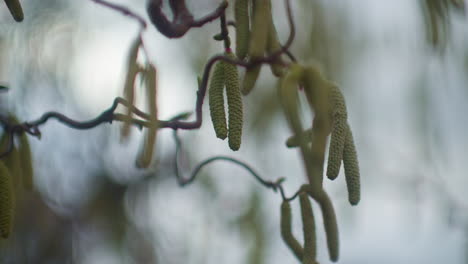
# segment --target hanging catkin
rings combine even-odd
[[[316,242],[316,238],[315,223],[312,209],[310,201],[308,196],[305,192],[299,195],[300,201],[301,212],[303,225],[304,245],[303,252],[303,264],[310,264],[315,263],[316,255],[316,249],[317,247]]]
[[[22,167],[22,179],[23,185],[26,190],[32,190],[33,186],[33,177],[34,173],[32,161],[32,154],[30,148],[28,137],[26,133],[22,133],[19,138],[20,140],[20,144],[18,150],[19,153],[20,163]]]
[[[13,178],[14,186],[17,187],[21,183],[23,175],[18,149],[16,147],[13,141],[13,147],[10,153],[7,154],[3,159],[4,164],[6,165],[10,172]],[[9,142],[7,141],[11,140],[15,140],[13,139],[15,138],[8,133],[4,133],[0,141],[0,150],[3,151],[7,150]]]
[[[339,240],[338,227],[335,213],[332,202],[326,192],[322,191],[318,196],[317,194],[317,200],[321,208],[325,229],[330,260],[334,262],[338,261],[339,255]]]
[[[142,168],[148,168],[151,163],[152,159],[157,136],[158,123],[157,94],[157,81],[156,68],[152,64],[148,64],[145,73],[145,83],[147,94],[147,102],[149,110],[150,116],[150,127],[148,127],[143,148],[137,160],[137,167]]]
[[[137,63],[138,52],[141,44],[141,40],[139,36],[134,40],[131,46],[129,52],[127,60],[127,72],[124,87],[124,96],[127,101],[133,106],[135,99],[135,82],[137,75],[139,71],[139,67]],[[125,140],[129,137],[130,133],[130,129],[132,116],[132,110],[127,106],[126,118],[123,124],[121,131],[121,139]]]
[[[235,0],[234,7],[234,11],[236,26],[235,30],[236,36],[236,55],[239,59],[243,60],[246,56],[248,48],[249,42],[250,27],[249,10],[249,0]]]
[[[12,228],[14,212],[14,203],[13,186],[12,179],[10,173],[8,169],[2,161],[0,161],[0,236],[4,238],[8,238],[11,232]]]
[[[24,16],[22,8],[20,3],[19,0],[5,0],[5,2],[11,14],[15,21],[20,22],[24,19]]]
[[[264,55],[266,49],[268,38],[269,28],[270,22],[268,18],[271,12],[271,5],[270,0],[252,0],[254,5],[252,18],[252,26],[249,45],[248,53],[250,60],[255,59],[260,57]],[[255,66],[247,68],[243,81],[242,90],[242,94],[246,95],[250,93],[254,87],[260,73],[261,65],[257,65]]]
[[[301,261],[303,257],[303,249],[302,247],[293,235],[292,232],[292,220],[291,209],[289,204],[287,201],[283,201],[281,205],[281,219],[280,217],[281,234],[283,239],[286,244],[291,250],[297,258],[297,259]]]
[[[236,65],[225,63],[224,68],[224,72],[226,91],[227,98],[228,104],[229,123],[228,132],[229,146],[232,150],[236,151],[240,148],[242,135],[243,117],[243,108],[241,95],[240,88],[238,71]],[[230,53],[226,53],[227,56],[231,58],[235,58],[234,54]]]
[[[282,47],[280,42],[279,41],[275,25],[274,24],[272,16],[272,12],[269,12],[268,18],[269,20],[269,28],[267,44],[266,51],[268,55],[272,55],[271,54],[279,51]],[[278,56],[277,59],[270,64],[270,68],[272,72],[275,76],[280,77],[284,72],[284,65],[283,67],[284,62],[281,57],[282,56]]]
[[[348,198],[351,205],[357,205],[360,200],[360,178],[359,165],[357,157],[357,154],[351,130],[348,124],[346,124],[346,139],[344,148],[343,153],[343,161],[345,173],[346,182],[348,191]]]
[[[227,136],[228,132],[226,123],[226,119],[224,105],[224,90],[225,80],[224,73],[225,63],[222,61],[220,61],[215,64],[214,69],[212,75],[210,79],[209,94],[209,101],[210,113],[214,129],[217,137],[224,140]]]

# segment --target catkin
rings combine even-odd
[[[299,137],[295,135],[289,137],[286,142],[286,146],[289,148],[297,147],[300,146],[299,139]],[[306,138],[308,143],[312,140],[313,134],[313,129],[311,128],[306,130],[301,133],[301,137],[305,137]]]
[[[3,161],[11,173],[12,177],[14,177],[13,182],[14,180],[15,187],[19,185],[23,174],[18,150],[13,143],[13,147],[10,153],[9,153],[4,157]],[[7,150],[8,146],[8,141],[13,139],[13,137],[10,139],[10,135],[6,133],[4,133],[0,141],[0,147],[1,151],[3,151]]]
[[[357,205],[360,200],[360,178],[359,165],[357,157],[357,154],[351,130],[348,124],[346,124],[346,139],[344,148],[343,153],[343,162],[345,173],[346,182],[348,191],[348,198],[351,205]]]
[[[235,34],[236,32],[236,56],[242,60],[246,57],[249,43],[250,25],[249,16],[249,0],[235,0],[234,7],[234,13],[236,25]]]
[[[228,132],[226,123],[226,119],[224,105],[224,92],[225,78],[224,73],[225,63],[222,61],[220,61],[215,64],[213,73],[210,79],[209,96],[209,101],[210,113],[215,132],[217,137],[224,140],[227,136]]]
[[[19,0],[5,0],[5,2],[11,14],[15,21],[19,22],[23,21],[24,17],[23,11],[20,3]]]
[[[283,201],[281,205],[281,219],[280,217],[281,234],[283,239],[286,244],[291,250],[297,258],[298,260],[302,260],[303,256],[303,249],[302,247],[292,233],[292,220],[291,209],[289,204],[287,201]]]
[[[0,236],[4,238],[8,238],[11,232],[12,228],[14,212],[14,206],[13,185],[10,173],[8,169],[2,161],[0,161]]]
[[[242,83],[242,89],[241,91],[244,96],[249,94],[253,89],[258,78],[261,70],[261,65],[257,65],[259,66],[250,67],[246,70]]]
[[[312,209],[310,201],[308,196],[305,192],[299,195],[300,201],[301,212],[303,225],[304,243],[303,254],[303,263],[314,263],[316,258],[316,238],[315,223]]]
[[[274,24],[272,16],[272,14],[270,11],[269,16],[269,28],[267,44],[266,50],[267,54],[271,54],[279,51],[282,47],[279,41],[275,25]],[[284,62],[281,57],[282,56],[278,56],[276,60],[272,63],[270,65],[271,72],[276,76],[279,77],[284,73],[284,65],[283,67]]]
[[[326,192],[322,190],[322,192],[318,195],[317,195],[316,199],[320,206],[322,211],[323,220],[325,228],[327,243],[329,254],[330,260],[334,262],[338,261],[339,255],[339,238],[337,222],[335,213],[332,202]]]
[[[334,119],[341,118],[346,120],[347,118],[347,112],[345,100],[343,95],[338,86],[334,85],[330,85],[330,94],[329,92],[330,102],[331,108],[332,120]]]
[[[143,149],[139,156],[137,160],[137,167],[142,168],[148,168],[151,162],[153,156],[154,148],[156,142],[158,125],[157,124],[158,120],[157,117],[158,113],[157,106],[157,81],[156,70],[154,66],[148,63],[148,67],[145,72],[145,84],[147,92],[147,99],[149,110],[150,116],[150,120],[149,120],[151,124],[147,132]]]
[[[124,96],[127,101],[133,106],[135,99],[135,83],[136,77],[139,71],[139,67],[137,63],[138,52],[141,44],[141,40],[138,36],[131,45],[127,60],[127,71],[124,88]],[[130,129],[132,116],[132,112],[130,108],[127,108],[127,113],[126,111],[127,119],[123,123],[121,134],[121,139],[125,140],[129,137],[130,133]]]
[[[228,105],[229,124],[228,133],[229,146],[232,150],[236,151],[240,148],[242,135],[243,117],[243,108],[241,95],[240,91],[239,76],[238,71],[236,65],[225,63],[224,68],[224,73],[226,90]],[[227,57],[235,58],[234,54],[230,53],[226,53]]]
[[[336,118],[333,123],[330,142],[328,158],[327,177],[331,180],[336,179],[339,173],[341,165],[341,161],[343,156],[343,151],[347,134],[346,129],[346,121],[342,118]]]
[[[29,142],[26,133],[22,133],[19,138],[20,140],[20,144],[18,149],[20,161],[22,168],[22,177],[23,187],[27,190],[32,190],[33,186],[33,176],[34,174],[32,160],[32,154],[30,148]]]
[[[264,55],[267,45],[269,29],[269,25],[270,25],[268,17],[271,12],[271,5],[270,0],[252,0],[254,5],[252,18],[252,27],[250,37],[249,47],[248,52],[250,59],[255,59]],[[242,94],[246,95],[250,93],[254,87],[260,73],[261,69],[261,65],[256,65],[258,66],[248,67],[245,74],[242,87]]]

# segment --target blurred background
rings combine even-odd
[[[465,11],[430,0],[355,1],[302,0],[292,2],[297,35],[291,50],[302,64],[319,63],[329,78],[337,82],[345,95],[361,167],[362,197],[359,206],[349,206],[343,174],[333,182],[325,179],[325,186],[335,206],[340,232],[340,263],[468,263],[468,199],[466,195],[468,160],[468,23]],[[279,230],[280,196],[263,188],[243,169],[225,162],[215,163],[203,169],[197,181],[184,188],[178,186],[174,175],[175,145],[169,129],[159,131],[153,166],[147,170],[135,169],[135,159],[142,143],[142,133],[135,128],[128,143],[119,143],[120,124],[116,122],[85,131],[74,130],[51,120],[42,129],[42,139],[30,138],[35,168],[35,192],[20,194],[13,233],[9,239],[0,241],[0,263],[227,263],[298,263],[282,241]],[[0,7],[0,82],[10,87],[10,92],[0,94],[1,111],[15,113],[21,121],[38,119],[44,112],[55,110],[77,120],[87,120],[95,117],[111,105],[115,97],[121,95],[126,71],[126,59],[130,44],[138,33],[138,23],[91,1],[54,0],[22,0],[26,20],[15,24],[5,6]],[[200,130],[179,132],[184,145],[182,169],[187,177],[198,162],[215,155],[229,155],[248,162],[265,178],[271,180],[286,176],[285,189],[290,195],[306,180],[298,150],[285,148],[285,142],[290,134],[275,91],[276,80],[265,66],[256,88],[245,100],[244,113],[245,123],[241,149],[233,153],[226,142],[215,138],[206,104],[204,108],[204,123]],[[222,51],[222,44],[211,39],[219,28],[217,22],[200,29],[193,29],[182,39],[166,39],[151,26],[145,31],[143,38],[151,60],[158,68],[160,118],[165,119],[194,108],[198,77],[209,57]],[[272,0],[275,23],[281,40],[286,40],[289,32],[283,0]],[[318,257],[319,263],[329,263],[323,226],[317,216]],[[209,12],[220,2],[212,0],[192,0],[187,2],[197,17]],[[145,17],[145,0],[115,0]],[[299,209],[296,201],[293,205],[294,234],[301,240],[302,232]],[[145,101],[140,92],[137,102],[143,107]]]

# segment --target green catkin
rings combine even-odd
[[[316,238],[315,223],[312,209],[308,194],[304,193],[299,195],[303,227],[304,240],[303,257],[302,264],[311,264],[315,263],[316,255]]]
[[[290,137],[289,137],[286,142],[286,146],[289,148],[292,148],[300,146],[299,141],[299,137],[298,137],[294,135]],[[313,134],[313,129],[311,128],[302,132],[301,136],[305,137],[306,138],[308,143],[312,140]]]
[[[249,94],[252,90],[253,89],[258,78],[261,70],[261,66],[256,66],[248,68],[247,67],[242,83],[242,89],[241,91],[244,96]]]
[[[339,173],[342,159],[346,136],[346,120],[341,118],[339,119],[335,119],[333,123],[330,142],[329,151],[327,171],[327,177],[331,180],[336,179]]]
[[[270,22],[269,28],[267,46],[266,48],[267,54],[271,54],[280,50],[282,47],[279,41],[275,25],[274,24],[272,16],[272,14],[270,11],[269,16],[269,24]],[[283,67],[284,62],[281,57],[280,55],[274,62],[270,64],[270,67],[271,71],[275,76],[280,77],[284,72],[284,65]]]
[[[297,259],[301,261],[303,257],[303,249],[302,247],[292,233],[292,218],[290,205],[287,201],[283,201],[281,205],[281,219],[280,217],[281,234],[283,239],[286,244],[297,258]]]
[[[127,60],[127,71],[124,88],[124,96],[127,101],[133,106],[135,99],[135,82],[137,75],[140,70],[137,62],[138,52],[141,44],[141,40],[138,36],[131,45]],[[130,129],[132,116],[132,112],[130,108],[127,108],[126,115],[127,117],[123,124],[121,132],[121,140],[125,140],[129,137],[130,133]]]
[[[357,154],[351,130],[348,124],[346,124],[346,139],[343,154],[343,162],[345,173],[346,182],[348,191],[348,198],[351,205],[357,205],[360,200],[360,178],[359,165],[357,157]]]
[[[337,221],[333,205],[329,197],[324,190],[317,196],[317,200],[321,208],[325,229],[330,260],[334,262],[338,261],[339,255],[339,237]]]
[[[235,0],[234,7],[234,13],[236,25],[235,34],[236,32],[236,56],[242,60],[246,57],[249,43],[250,25],[249,16],[249,0]]]
[[[336,179],[339,174],[345,141],[346,136],[347,114],[346,105],[344,97],[339,88],[335,85],[330,85],[330,104],[331,106],[330,115],[333,124],[332,129],[329,150],[327,173],[327,177],[331,180]]]
[[[19,153],[17,148],[13,145],[13,148],[11,152],[4,157],[3,161],[11,173],[15,186],[15,187],[20,185],[21,179],[23,176]],[[8,146],[7,146],[9,138],[9,135],[6,133],[4,133],[0,141],[0,147],[1,151],[5,151],[6,150]]]
[[[145,139],[144,147],[137,160],[137,167],[142,168],[147,168],[150,166],[152,159],[157,136],[157,128],[158,130],[157,121],[158,121],[157,117],[158,113],[157,106],[157,81],[156,70],[154,66],[148,63],[148,67],[145,72],[146,73],[145,84],[147,92],[147,98],[150,116],[150,120],[149,120],[151,124],[147,131]]]
[[[311,155],[308,161],[311,165],[313,170],[309,178],[315,177],[317,184],[321,185],[323,181],[323,167],[325,156],[327,138],[330,128],[330,122],[329,111],[330,107],[329,98],[329,88],[330,82],[327,81],[320,72],[317,67],[312,66],[304,67],[304,72],[302,82],[304,89],[310,108],[314,111],[312,142],[311,149]]]
[[[242,135],[243,117],[243,111],[242,98],[240,90],[239,77],[238,71],[236,65],[225,63],[224,67],[224,71],[226,91],[228,105],[229,125],[228,132],[229,146],[232,150],[236,151],[240,148]],[[226,53],[226,57],[235,58],[235,55],[232,53]]]
[[[311,162],[312,158],[312,151],[308,144],[309,140],[303,135],[303,130],[299,113],[298,91],[299,83],[302,80],[304,71],[302,66],[297,64],[291,64],[288,69],[285,75],[282,76],[279,81],[279,97],[289,125],[294,134],[298,139],[304,165],[305,166],[309,182],[315,186],[322,186],[320,179],[314,175],[317,174],[313,163]]]
[[[224,105],[224,91],[225,79],[224,74],[225,62],[220,61],[215,64],[214,68],[213,73],[210,79],[209,94],[209,101],[210,113],[214,129],[217,137],[221,139],[226,139],[228,132],[226,123],[226,119]]]
[[[251,60],[263,56],[266,50],[268,38],[269,28],[270,23],[268,17],[271,13],[271,5],[270,0],[252,0],[255,7],[253,10],[252,28],[251,30],[248,54]],[[250,93],[254,87],[260,73],[261,69],[261,65],[257,65],[252,67],[248,67],[245,74],[242,86],[242,94],[246,95]]]
[[[9,171],[5,164],[0,160],[0,236],[4,238],[8,238],[12,230],[13,219],[14,213],[14,204],[13,185],[11,176]]]
[[[22,167],[22,179],[23,187],[27,190],[32,190],[33,188],[33,176],[34,174],[32,160],[32,154],[30,148],[29,142],[26,133],[22,133],[19,138],[20,140],[20,144],[18,150],[19,153],[20,163]]]
[[[15,21],[19,22],[23,21],[24,17],[23,11],[20,3],[19,0],[5,0],[5,2],[11,14]]]

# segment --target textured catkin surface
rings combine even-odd
[[[303,249],[302,247],[293,235],[292,232],[292,220],[291,209],[289,203],[285,201],[281,204],[281,219],[280,217],[281,233],[282,237],[286,245],[288,246],[299,261],[302,261],[303,255]]]
[[[329,151],[327,173],[327,177],[332,180],[336,179],[338,175],[340,170],[344,147],[347,133],[346,128],[346,120],[342,118],[335,118],[333,123],[330,142]]]
[[[314,263],[316,258],[316,238],[315,223],[311,204],[308,196],[305,192],[299,196],[303,226],[304,242],[303,259],[303,263]]]
[[[4,164],[6,165],[9,170],[11,175],[12,175],[15,187],[17,187],[21,182],[23,175],[19,152],[17,148],[13,147],[12,151],[3,159]],[[0,141],[0,149],[4,150],[8,147],[7,146],[9,138],[6,133],[4,133]]]
[[[339,88],[335,85],[331,85],[329,94],[330,98],[331,111],[332,115],[332,119],[339,118],[341,118],[347,120],[347,113],[345,100],[343,95]]]
[[[214,129],[217,137],[221,139],[225,139],[228,133],[224,105],[224,86],[225,82],[224,71],[224,67],[225,63],[221,61],[216,63],[212,75],[210,79],[209,94],[209,101],[210,113]]]
[[[0,236],[4,238],[8,238],[10,234],[12,229],[13,217],[14,204],[13,187],[11,176],[8,169],[3,162],[0,162]]]
[[[228,131],[228,135],[229,145],[232,150],[237,150],[240,148],[242,135],[243,117],[243,111],[242,98],[240,90],[239,77],[238,71],[236,66],[232,64],[225,63],[224,70],[225,82],[228,105],[229,125]],[[230,53],[226,53],[227,57],[235,58],[234,54]]]
[[[234,4],[234,11],[236,26],[235,30],[236,34],[236,56],[240,59],[244,59],[247,54],[249,42],[250,27],[249,10],[249,0],[236,0]]]
[[[360,200],[360,176],[359,165],[357,157],[357,154],[352,133],[349,125],[346,125],[346,139],[344,148],[343,153],[343,161],[345,173],[346,182],[348,191],[348,198],[351,205],[357,205]]]

